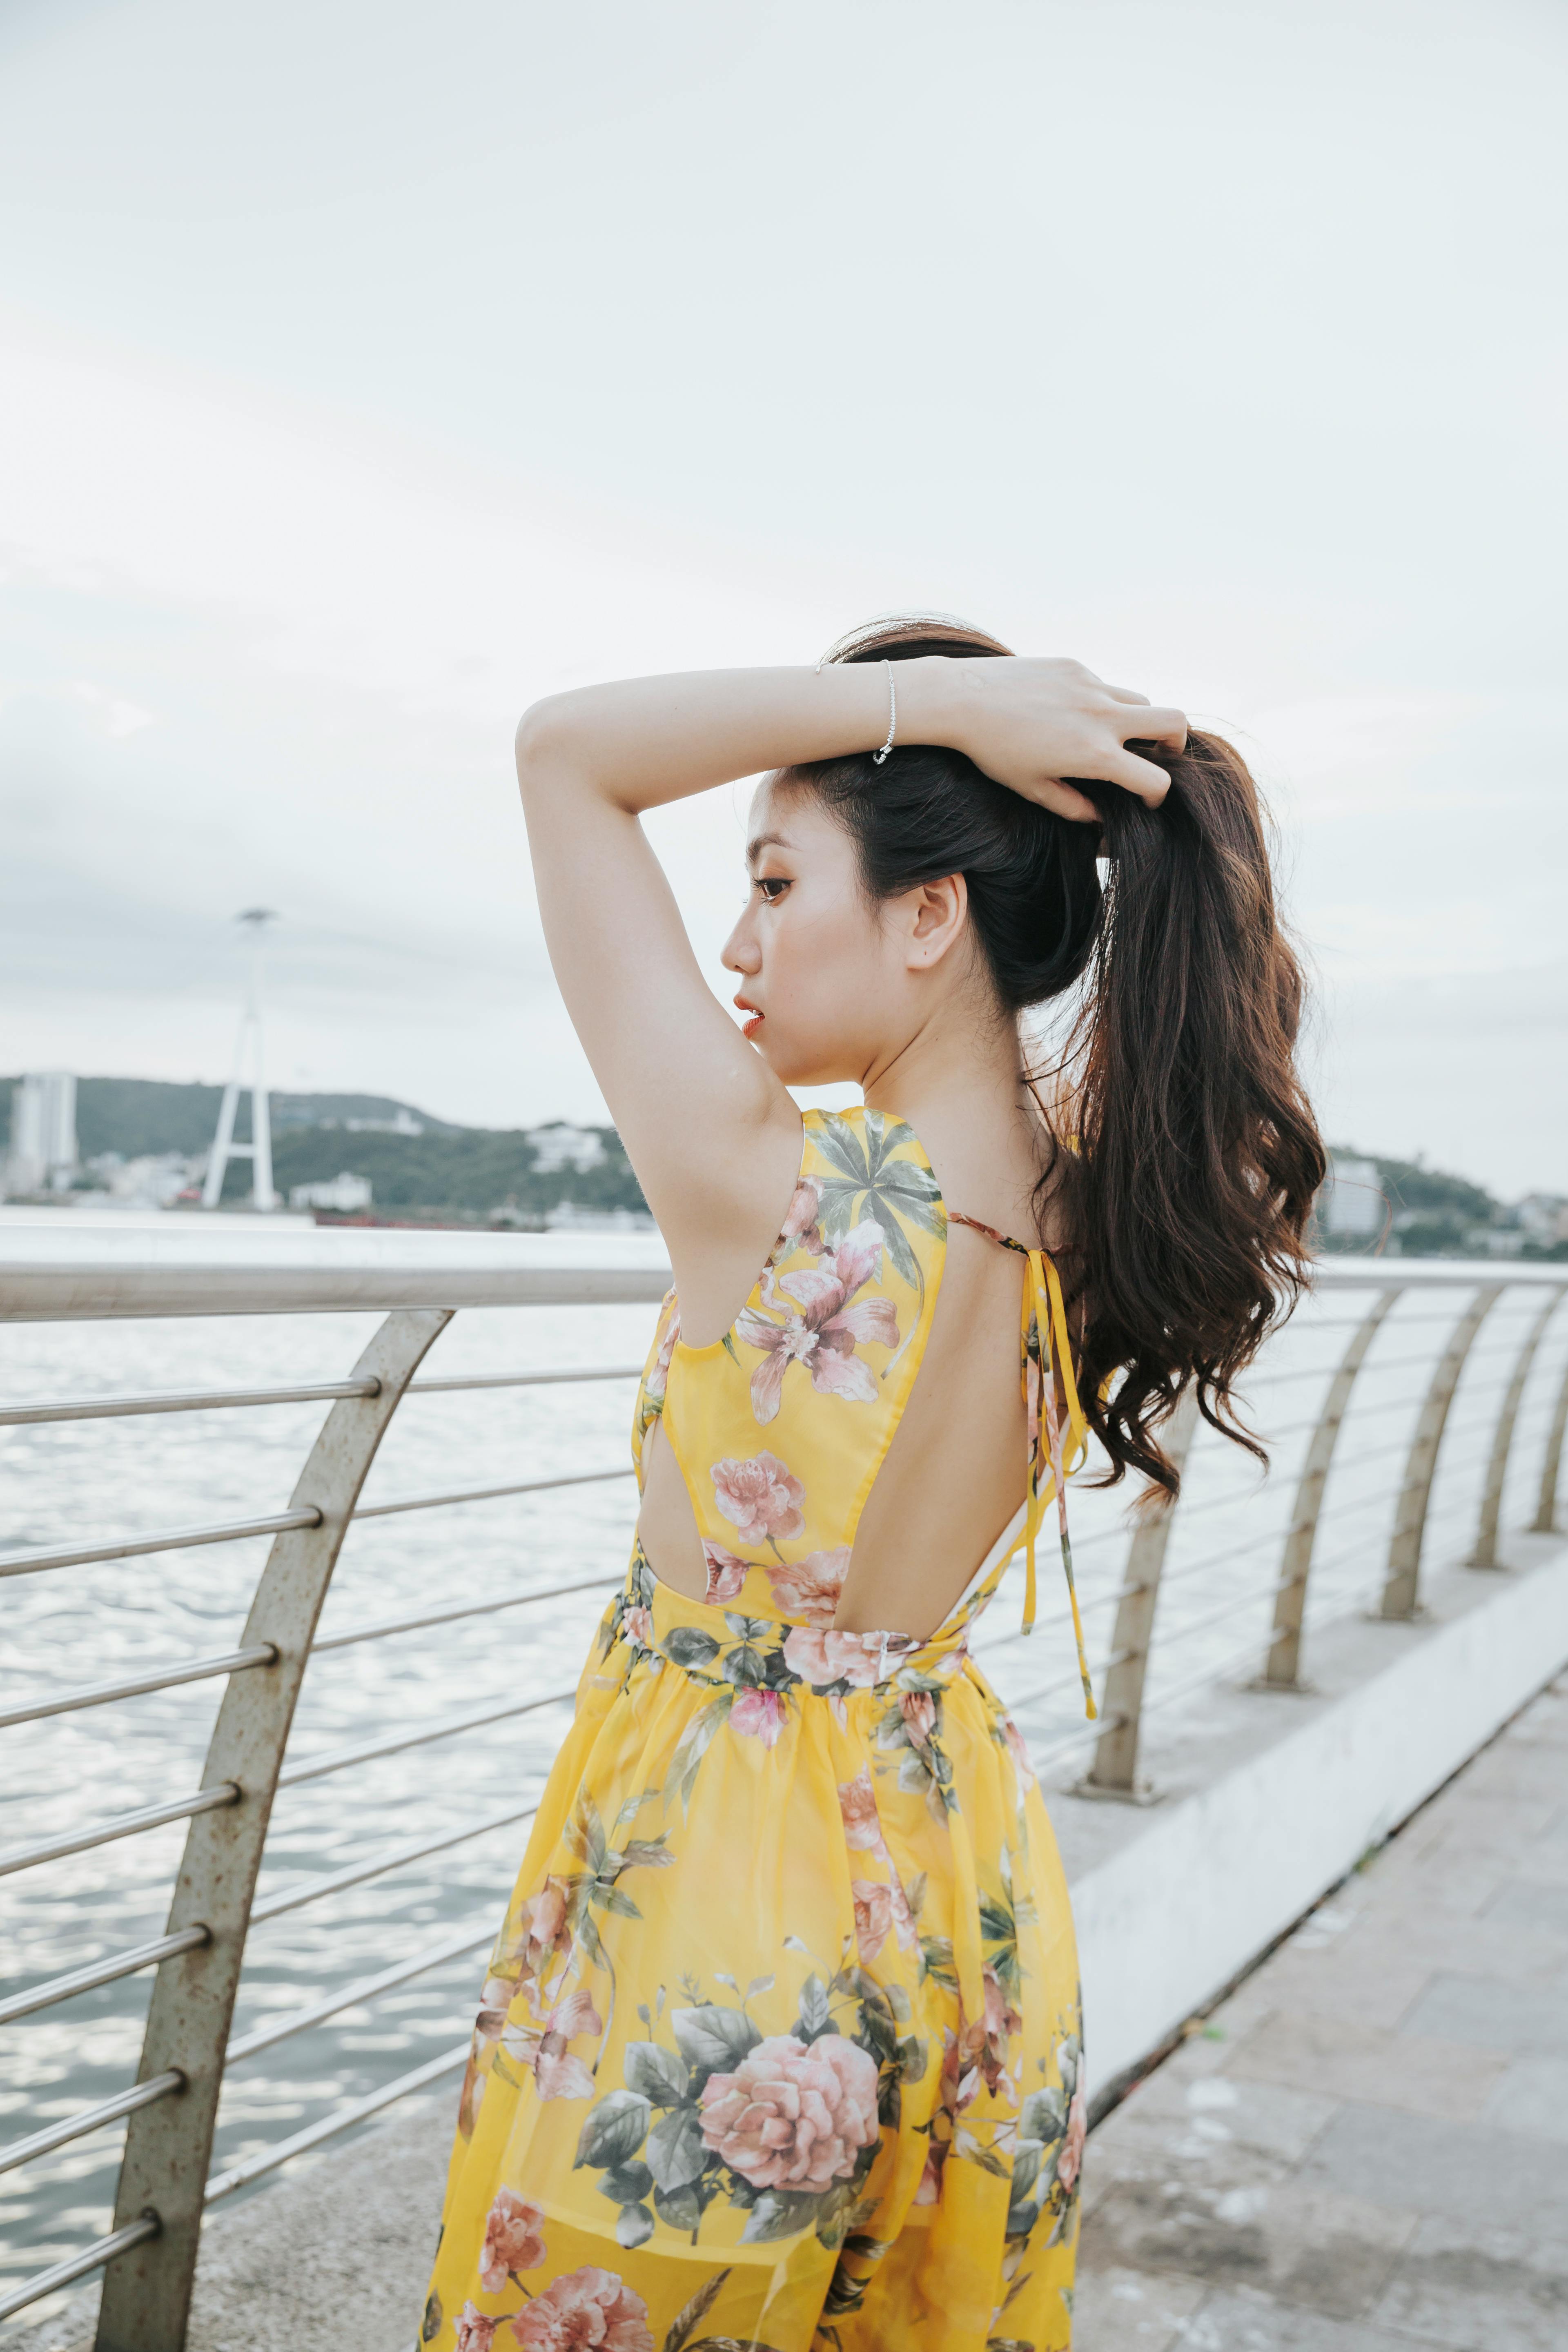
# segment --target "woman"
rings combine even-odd
[[[1173,1494],[1158,1429],[1185,1389],[1232,1435],[1231,1386],[1301,1278],[1303,1228],[1323,1158],[1292,1064],[1300,978],[1276,922],[1256,792],[1236,751],[1068,662],[1023,659],[968,625],[931,616],[871,625],[808,668],[633,680],[550,698],[523,719],[518,762],[540,901],[556,977],[669,1250],[674,1276],[639,1393],[633,1430],[642,1502],[627,1581],[603,1622],[493,1958],[463,2097],[424,2341],[468,2352],[915,2347],[958,2352],[1067,2347],[1086,2104],[1073,1929],[1056,1847],[1021,1740],[967,1654],[966,1636],[1020,1546],[1033,1622],[1036,1534],[1051,1498],[1070,1596],[1063,1480],[1092,1431],[1114,1480],[1130,1469]],[[747,904],[725,950],[743,1029],[710,995],[639,821],[644,811],[764,770],[751,814]],[[1044,1096],[1027,1076],[1019,1015],[1079,984],[1076,1041]],[[864,1108],[801,1118],[789,1088],[858,1083]]]

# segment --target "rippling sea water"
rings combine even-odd
[[[289,1749],[290,1761],[573,1685],[605,1596],[625,1567],[635,1511],[631,1479],[358,1525],[344,1546],[321,1631],[602,1576],[605,1593],[497,1612],[320,1656],[309,1670]],[[227,2165],[440,2053],[468,2031],[484,1958],[527,1836],[518,1823],[254,1927],[236,2013],[237,2034],[469,1928],[476,1948],[234,2067],[223,2093],[215,2161]],[[1251,1382],[1255,1418],[1276,1456],[1267,1480],[1240,1451],[1200,1432],[1169,1547],[1148,1696],[1150,1740],[1204,1704],[1194,1680],[1256,1672],[1265,1644],[1279,1548],[1310,1426],[1365,1296],[1332,1292],[1308,1305],[1268,1350]],[[328,1408],[287,1406],[0,1430],[0,1549],[278,1511]],[[268,1547],[258,1539],[37,1574],[0,1583],[5,1634],[0,1704],[234,1647]],[[537,1795],[567,1719],[561,1706],[307,1782],[278,1797],[259,1895]],[[332,1317],[0,1327],[0,1402],[344,1378],[376,1318]],[[0,1844],[39,1839],[196,1788],[223,1683],[213,1680],[0,1732]],[[364,1500],[626,1464],[633,1382],[407,1398],[370,1476]],[[1412,1292],[1394,1308],[1363,1373],[1324,1508],[1308,1625],[1362,1606],[1375,1586],[1416,1406],[1460,1302]],[[0,1996],[163,1931],[184,1822],[0,1880]],[[142,1974],[0,2030],[0,2138],[35,2130],[133,2080],[151,1978]],[[643,1357],[652,1308],[475,1309],[458,1316],[424,1363],[426,1375],[628,1364]],[[0,2178],[0,2282],[59,2261],[108,2226],[122,2126]],[[1042,1758],[1081,1725],[1072,1652],[1048,1543],[1041,1547],[1041,1626],[1019,1640],[1020,1574],[1010,1574],[974,1641],[983,1664]],[[1458,1559],[1468,1549],[1497,1403],[1538,1300],[1513,1293],[1484,1326],[1455,1403],[1432,1506],[1428,1558]],[[1074,1485],[1071,1518],[1092,1664],[1101,1683],[1128,1538],[1121,1497]],[[1528,1519],[1566,1343],[1561,1333],[1539,1356],[1521,1416],[1502,1524]],[[1047,1768],[1047,1786],[1066,1787],[1086,1759],[1084,1749]]]

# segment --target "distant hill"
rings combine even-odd
[[[582,1209],[647,1211],[644,1198],[614,1128],[577,1130],[597,1136],[604,1158],[588,1168],[548,1164],[551,1154],[535,1140],[551,1130],[449,1129],[417,1137],[393,1133],[354,1132],[319,1125],[274,1132],[274,1181],[286,1199],[293,1184],[328,1181],[344,1171],[371,1180],[375,1214],[455,1215],[481,1219],[510,1205],[523,1220],[538,1219],[565,1201]],[[239,1198],[250,1188],[249,1162],[239,1162],[227,1170],[224,1197]]]
[[[79,1148],[84,1160],[110,1150],[127,1159],[174,1152],[188,1156],[208,1149],[213,1139],[223,1090],[219,1086],[85,1076],[78,1080],[77,1112]],[[281,1092],[270,1091],[270,1116],[275,1138],[284,1129],[352,1118],[393,1120],[401,1113],[420,1122],[427,1134],[456,1135],[468,1131],[394,1099],[365,1095]],[[13,1078],[0,1077],[0,1150],[8,1144]],[[248,1137],[248,1097],[242,1097],[238,1136]]]
[[[461,1127],[393,1098],[367,1095],[270,1092],[275,1186],[287,1201],[291,1187],[350,1173],[371,1180],[374,1215],[483,1221],[510,1210],[523,1223],[537,1222],[565,1202],[582,1210],[646,1210],[646,1203],[615,1129],[572,1129],[584,1147],[562,1153],[560,1127],[510,1131]],[[112,1152],[126,1160],[173,1154],[191,1160],[206,1151],[213,1140],[223,1089],[216,1086],[88,1076],[78,1081],[78,1140],[83,1162]],[[242,1159],[226,1170],[223,1198],[238,1202],[251,1190],[251,1164]],[[13,1079],[0,1078],[0,1154],[8,1141]],[[243,1095],[235,1139],[249,1140],[249,1097]]]

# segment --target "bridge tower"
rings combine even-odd
[[[253,1166],[252,1209],[265,1213],[277,1209],[280,1202],[273,1188],[268,1099],[264,1078],[261,989],[264,929],[278,918],[273,910],[253,907],[236,919],[247,929],[249,940],[249,972],[247,994],[239,1026],[231,1076],[225,1089],[203,1191],[203,1210],[216,1210],[219,1204],[227,1165],[232,1159],[249,1158]],[[239,1096],[247,1082],[247,1061],[252,1109],[252,1140],[247,1144],[234,1143],[233,1133]]]

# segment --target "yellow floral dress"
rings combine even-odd
[[[784,1231],[746,1307],[722,1341],[688,1348],[667,1298],[637,1402],[634,1453],[658,1415],[689,1491],[707,1561],[708,1599],[691,1601],[658,1581],[639,1549],[601,1625],[491,1962],[463,2096],[422,2341],[460,2352],[1056,2352],[1068,2346],[1086,2108],[1074,1933],[1056,1843],[1021,1739],[968,1654],[967,1637],[1006,1565],[1000,1557],[929,1640],[836,1630],[834,1618],[858,1520],[918,1372],[942,1276],[948,1217],[924,1150],[907,1125],[868,1109],[806,1116],[801,1175]],[[1042,1510],[1082,1435],[1055,1270],[1035,1251],[1024,1286],[1024,1364],[1031,1407],[1029,1553]]]

